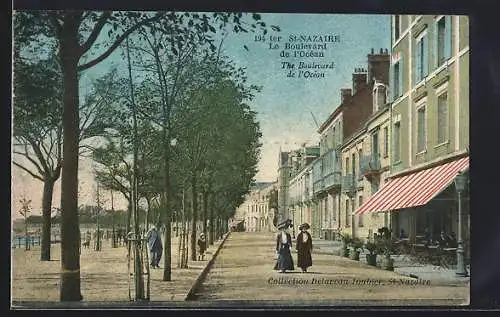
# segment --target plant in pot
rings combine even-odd
[[[377,243],[380,255],[381,254],[383,254],[381,265],[382,269],[393,271],[394,269],[394,259],[391,258],[391,255],[394,254],[396,246],[396,242],[395,240],[390,238],[391,237],[382,237],[380,238],[379,238]]]
[[[360,252],[362,251],[363,243],[363,241],[359,238],[355,237],[357,238],[353,238],[351,243],[349,255],[350,259],[354,260],[359,261]]]
[[[369,252],[366,255],[367,264],[372,266],[376,266],[377,265],[377,261],[378,247],[376,243],[369,241],[365,244],[364,248]]]
[[[351,236],[348,234],[343,234],[345,235],[341,235],[343,246],[341,251],[341,255],[344,257],[349,257],[349,247],[351,246],[352,240]]]

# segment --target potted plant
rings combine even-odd
[[[363,245],[363,241],[359,238],[355,237],[357,238],[353,238],[351,242],[350,251],[349,255],[350,259],[354,260],[359,261],[360,252],[361,252]]]
[[[391,255],[394,254],[396,244],[395,240],[389,237],[382,237],[380,238],[379,238],[377,243],[379,251],[378,252],[383,255],[382,259],[381,260],[381,267],[386,270],[393,271],[394,269],[394,259],[391,258]]]
[[[343,245],[342,249],[341,254],[343,257],[349,257],[349,247],[351,246],[352,240],[351,236],[348,234],[344,234],[346,235],[341,235]]]
[[[367,265],[375,266],[377,265],[377,261],[378,247],[376,243],[369,241],[365,244],[364,248],[370,253],[366,254]]]

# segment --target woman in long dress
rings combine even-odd
[[[312,240],[311,236],[307,230],[309,229],[309,225],[306,223],[299,227],[300,232],[297,236],[296,246],[297,252],[297,266],[301,268],[303,272],[307,272],[308,267],[312,266],[312,259],[311,255],[312,247]]]
[[[279,270],[282,274],[287,270],[294,271],[294,265],[290,250],[292,246],[292,239],[290,234],[288,231],[288,226],[280,228],[280,231],[277,236],[276,243],[276,250],[278,257],[274,269]]]

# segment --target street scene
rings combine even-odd
[[[105,307],[198,307],[375,306],[468,305],[471,274],[469,186],[469,43],[468,16],[227,12],[21,10],[13,12],[13,98],[11,206],[11,307],[15,309]]]

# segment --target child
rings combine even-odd
[[[204,233],[201,233],[199,238],[197,242],[199,250],[198,255],[198,260],[204,260],[204,253],[206,249],[206,242]]]

